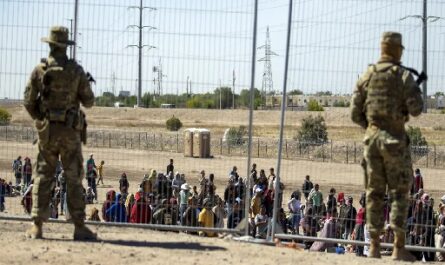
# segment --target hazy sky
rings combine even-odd
[[[399,30],[403,35],[406,48],[403,61],[407,65],[421,70],[421,38],[422,30],[420,20],[411,18],[401,21],[402,16],[422,14],[422,0],[294,0],[292,42],[290,60],[289,89],[300,89],[309,94],[325,89],[340,94],[349,94],[359,74],[379,57],[379,39],[384,30]],[[155,7],[154,11],[144,10],[144,25],[157,27],[153,30],[144,29],[144,44],[156,46],[152,49],[145,48],[143,54],[143,92],[154,91],[152,67],[161,59],[164,76],[162,85],[164,93],[185,93],[187,76],[191,79],[193,92],[211,91],[221,84],[231,86],[234,71],[236,79],[235,89],[248,88],[250,84],[250,77],[253,17],[253,0],[144,0],[144,6]],[[136,48],[127,48],[127,45],[137,44],[138,36],[136,29],[126,27],[138,23],[139,11],[126,7],[140,4],[138,0],[80,0],[79,19],[78,58],[83,66],[94,75],[97,81],[94,92],[129,90],[134,94],[136,86],[138,59]],[[58,24],[69,26],[74,13],[73,0],[0,0],[0,97],[21,98],[30,72],[39,60],[47,55],[48,46],[40,42],[40,37],[48,35],[49,26]],[[272,49],[279,55],[272,58],[274,89],[278,91],[282,89],[288,7],[288,0],[259,0],[258,46],[264,45],[266,26],[270,27]],[[429,24],[429,92],[444,91],[445,74],[444,68],[445,19]],[[445,2],[438,0],[429,0],[429,15],[439,16],[445,13]],[[263,69],[263,62],[257,62],[256,87],[261,88]],[[257,59],[264,57],[264,50],[258,50]]]

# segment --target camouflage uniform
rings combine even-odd
[[[48,219],[50,213],[49,207],[51,192],[55,184],[54,172],[60,156],[64,169],[64,175],[67,185],[68,209],[75,224],[79,227],[83,227],[83,221],[85,217],[85,205],[83,197],[82,177],[84,173],[82,165],[83,161],[81,144],[85,139],[86,127],[85,116],[80,109],[80,103],[85,107],[91,107],[94,103],[94,96],[86,74],[81,67],[73,60],[69,60],[66,55],[66,46],[75,44],[68,40],[68,29],[61,27],[52,27],[50,31],[50,37],[41,40],[49,43],[51,48],[50,56],[35,67],[27,84],[24,97],[24,105],[34,121],[39,136],[38,147],[38,153],[36,165],[36,175],[34,181],[32,218],[37,225]],[[41,237],[41,233],[36,237]]]
[[[358,81],[352,97],[352,108],[351,112],[352,120],[366,130],[364,141],[364,158],[366,197],[367,226],[372,237],[376,238],[383,229],[384,223],[383,215],[384,197],[387,189],[392,200],[391,226],[394,231],[401,234],[405,231],[409,199],[408,195],[410,190],[413,176],[408,137],[405,131],[405,125],[410,115],[417,116],[421,113],[423,104],[420,90],[409,70],[400,65],[400,59],[403,48],[400,34],[393,32],[384,32],[382,39],[382,56],[376,65],[370,65]]]

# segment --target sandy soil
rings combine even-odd
[[[175,160],[175,169],[186,174],[187,183],[197,186],[199,173],[203,168],[207,174],[214,173],[217,187],[217,193],[222,195],[228,179],[228,175],[233,166],[237,165],[240,176],[247,176],[247,157],[230,157],[218,156],[212,159],[206,159],[188,158],[179,153],[155,152],[140,150],[97,148],[84,148],[84,158],[93,151],[97,163],[101,160],[105,160],[105,186],[98,186],[99,201],[104,201],[106,192],[111,188],[118,189],[118,180],[120,175],[124,170],[127,174],[130,182],[130,192],[136,192],[143,175],[149,172],[151,168],[164,172],[170,158]],[[329,189],[334,186],[338,192],[342,191],[347,195],[352,195],[358,204],[359,193],[363,191],[363,180],[361,166],[354,164],[326,163],[306,161],[297,161],[283,160],[281,165],[282,175],[282,180],[286,187],[284,197],[286,201],[292,191],[301,188],[305,175],[309,174],[314,183],[319,183],[324,196],[327,196]],[[10,169],[11,161],[19,155],[35,158],[36,146],[27,143],[5,142],[0,142],[0,175],[14,182],[13,175]],[[425,190],[432,195],[436,201],[445,194],[445,184],[443,180],[444,170],[436,169],[423,169]],[[267,174],[268,167],[276,167],[276,159],[264,159],[253,159],[252,163],[257,163],[259,169],[265,169]],[[22,209],[17,198],[8,198],[5,206],[11,211],[21,213]]]
[[[218,110],[196,109],[144,109],[95,107],[86,110],[88,121],[92,128],[120,128],[165,132],[165,121],[173,115],[177,117],[183,122],[184,128],[195,127],[202,127],[211,129],[213,135],[220,137],[226,129],[233,126],[248,125],[248,110]],[[330,139],[335,140],[361,141],[364,132],[350,121],[349,108],[326,108],[325,112],[290,111],[286,112],[285,129],[285,137],[290,138],[294,137],[303,118],[309,115],[321,115],[325,118],[328,129]],[[432,143],[445,144],[445,128],[438,130],[441,125],[445,124],[445,115],[428,113],[416,118],[412,118],[408,125],[421,127],[427,139]],[[276,110],[259,110],[254,112],[254,136],[278,138],[280,116],[280,112]],[[12,113],[12,124],[20,124],[29,125],[31,120],[25,109],[21,106],[13,105],[4,106]]]
[[[327,264],[335,265],[344,264],[359,265],[366,264],[404,264],[400,262],[393,262],[387,257],[377,260],[356,257],[352,254],[341,255],[309,252],[297,249],[280,248],[269,246],[236,242],[229,239],[202,238],[181,233],[160,232],[137,229],[94,227],[100,236],[100,241],[94,243],[72,242],[72,226],[65,224],[45,224],[44,229],[45,240],[30,240],[25,238],[25,231],[29,223],[0,221],[0,247],[1,264],[17,265],[22,264],[67,264],[71,263],[80,264],[103,264],[107,265],[122,264],[206,264],[294,264],[304,261],[304,265]]]

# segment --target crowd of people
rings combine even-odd
[[[366,196],[364,192],[359,195],[357,207],[352,196],[338,191],[332,186],[326,198],[322,193],[320,185],[312,182],[310,176],[306,176],[301,188],[293,189],[276,182],[275,169],[269,168],[267,176],[265,170],[257,170],[257,165],[253,163],[249,179],[240,177],[236,165],[230,170],[224,190],[217,193],[214,174],[206,174],[205,170],[200,170],[197,185],[190,185],[187,181],[186,176],[175,170],[174,162],[171,158],[164,173],[152,169],[150,173],[143,176],[138,186],[132,188],[125,172],[121,174],[118,184],[119,190],[110,189],[107,193],[101,209],[92,206],[88,219],[94,221],[173,225],[214,228],[237,228],[244,218],[252,236],[265,239],[269,236],[274,204],[274,200],[278,200],[277,224],[284,233],[301,234],[306,236],[345,239],[364,241],[370,237],[366,227]],[[409,208],[406,237],[408,244],[422,246],[443,248],[445,233],[445,195],[434,210],[434,201],[424,189],[422,176],[420,170],[416,168],[411,193],[412,202]],[[0,209],[4,211],[4,197],[10,195],[16,190],[21,191],[22,203],[26,213],[31,213],[33,184],[32,171],[27,168],[31,161],[27,157],[24,164],[19,156],[13,163],[12,167],[16,181],[16,186],[0,178]],[[97,185],[104,180],[104,160],[97,167],[92,153],[86,163],[85,173],[88,185],[84,193],[86,204],[98,204]],[[51,217],[58,218],[60,206],[60,214],[66,213],[66,184],[63,177],[63,166],[59,160],[55,174],[55,182],[52,199],[50,203]],[[341,246],[336,244],[305,240],[304,247],[312,251],[352,252],[359,256],[367,256],[367,247],[348,245]],[[390,224],[391,197],[385,196],[385,205],[382,217],[385,221],[385,233],[381,235],[381,242],[392,243],[393,235]],[[444,261],[445,257],[441,253],[413,252],[418,259]],[[284,188],[289,189],[290,200],[283,201]],[[202,236],[218,236],[212,232],[198,232]],[[251,189],[247,189],[246,181],[250,181]],[[274,191],[278,184],[279,192]],[[250,199],[247,203],[247,193]]]

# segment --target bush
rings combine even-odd
[[[243,145],[245,141],[245,136],[247,135],[247,131],[245,126],[240,126],[237,128],[233,127],[229,128],[229,130],[227,133],[226,137],[226,141],[229,146],[236,146]]]
[[[305,147],[312,145],[320,145],[326,143],[328,139],[327,127],[324,118],[321,116],[312,117],[314,116],[309,116],[303,119],[301,127],[298,131],[297,135],[295,138]]]
[[[309,111],[324,111],[323,105],[322,107],[316,100],[311,100],[308,102],[307,109]]]
[[[346,102],[342,100],[338,101],[335,101],[333,105],[333,107],[348,107],[350,106],[350,102]]]
[[[419,127],[413,127],[409,126],[407,132],[411,145],[411,149],[414,155],[423,156],[427,154],[428,152],[428,143],[425,138],[424,136],[423,138],[421,131]]]
[[[174,116],[173,116],[166,121],[166,126],[168,130],[173,131],[178,131],[183,125],[181,121],[177,118]]]
[[[0,108],[0,125],[9,125],[12,116],[11,115],[6,109],[2,108]]]

